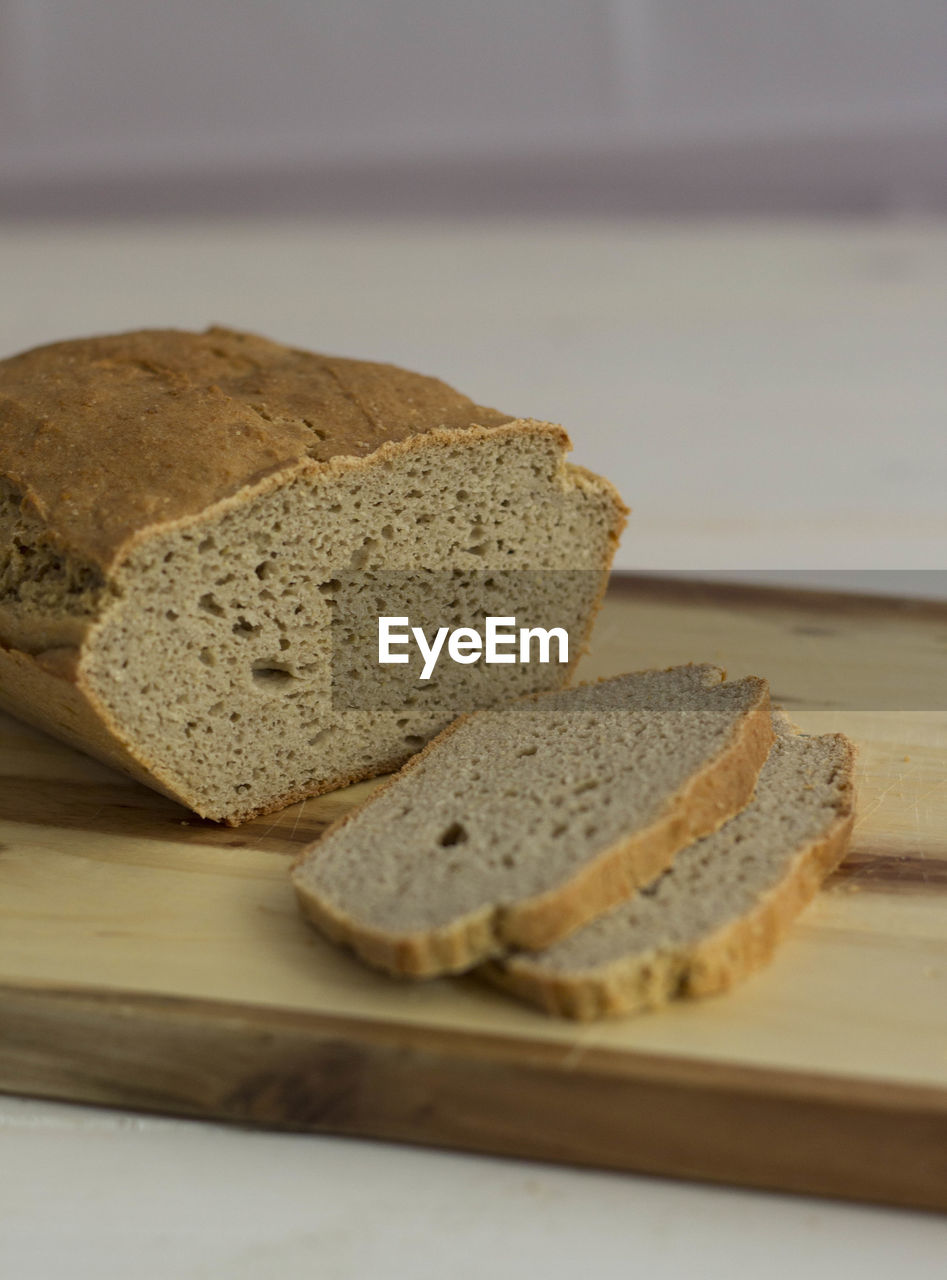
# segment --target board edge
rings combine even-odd
[[[942,1211],[947,1210],[947,1090],[931,1086],[644,1053],[635,1053],[224,1001],[7,981],[0,985],[0,1092],[302,1132],[338,1134],[494,1155]]]

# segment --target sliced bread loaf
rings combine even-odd
[[[352,947],[365,961],[392,972],[420,976],[463,970],[516,947],[540,948],[564,937],[656,877],[694,839],[716,829],[748,802],[773,737],[767,685],[754,677],[725,684],[722,671],[710,666],[686,666],[663,671],[634,673],[567,691],[540,695],[456,721],[357,810],[339,821],[297,863],[292,877],[303,911],[329,937]]]
[[[853,745],[842,735],[808,737],[794,733],[784,718],[751,803],[723,827],[679,853],[670,869],[637,896],[546,951],[520,954],[487,964],[481,972],[494,983],[551,1012],[584,1019],[660,1006],[677,996],[702,996],[724,990],[769,959],[788,926],[842,859],[853,823]]]
[[[233,823],[398,765],[462,712],[564,684],[588,636],[626,511],[609,483],[564,461],[570,443],[563,429],[484,408],[435,379],[385,365],[314,355],[246,334],[216,328],[204,333],[145,331],[55,344],[0,362],[0,705],[163,791],[207,817]],[[522,627],[562,627],[570,637],[568,661],[464,665],[444,660],[431,679],[417,680],[417,665],[378,665],[378,615],[406,616],[421,628],[482,626],[483,616],[514,614]]]

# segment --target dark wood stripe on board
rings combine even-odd
[[[834,614],[842,621],[868,615],[905,621],[943,622],[947,627],[947,600],[890,596],[866,593],[830,591],[809,588],[720,581],[616,571],[611,574],[608,590],[610,596],[663,602],[685,606],[732,607],[742,609],[777,609],[817,615]],[[806,618],[800,618],[793,630],[798,634],[832,634],[832,630]]]
[[[200,818],[182,806],[140,784],[74,782],[55,779],[4,777],[0,789],[0,819],[26,825],[79,830],[136,839],[258,849],[269,852],[294,853],[317,837],[336,815],[317,817],[314,802],[304,802],[233,828]],[[313,812],[307,815],[307,804]]]
[[[925,853],[905,852],[890,853],[861,847],[848,855],[843,863],[826,883],[828,887],[846,884],[864,889],[888,893],[895,892],[922,892],[947,893],[947,847]]]

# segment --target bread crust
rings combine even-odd
[[[473,447],[500,434],[542,436],[558,444],[562,484],[593,485],[614,507],[598,599],[569,668],[555,671],[565,684],[588,639],[627,512],[612,485],[564,461],[572,442],[560,425],[514,418],[480,406],[439,381],[389,366],[315,355],[217,327],[201,335],[169,331],[147,331],[55,344],[0,362],[0,470],[21,494],[24,506],[41,519],[50,544],[102,570],[106,584],[99,615],[75,623],[79,642],[49,650],[49,626],[23,618],[12,637],[0,637],[0,707],[144,782],[205,817],[234,826],[299,801],[399,767],[407,753],[375,763],[356,773],[320,778],[253,806],[210,812],[183,782],[127,737],[94,691],[85,665],[117,594],[123,563],[141,543],[177,530],[214,522],[227,512],[305,474],[322,483],[417,452],[460,443]],[[167,398],[158,417],[109,436],[110,491],[104,508],[97,495],[98,471],[87,486],[83,466],[101,469],[94,456],[112,411],[129,419],[128,400],[148,414],[158,393]],[[326,388],[325,402],[302,418],[314,380]],[[188,461],[197,446],[202,453],[199,475]]]
[[[34,349],[0,362],[0,471],[17,489],[25,506],[43,521],[49,543],[109,573],[140,537],[172,529],[227,498],[254,492],[267,477],[337,460],[363,461],[385,444],[403,442],[441,429],[462,430],[472,425],[495,426],[513,421],[512,416],[477,404],[439,380],[391,366],[300,351],[251,334],[214,327],[201,334],[174,330],[147,330],[62,342]]]
[[[698,998],[723,992],[769,961],[797,916],[815,896],[826,878],[843,861],[854,823],[854,746],[843,734],[823,735],[838,743],[846,778],[836,816],[824,833],[798,848],[784,877],[757,901],[750,911],[687,948],[622,957],[598,968],[569,975],[551,973],[525,955],[515,957],[511,964],[487,963],[477,973],[488,982],[550,1013],[583,1021],[659,1008],[677,997]]]
[[[715,830],[748,803],[774,738],[768,686],[763,679],[750,678],[755,689],[754,701],[734,727],[730,741],[671,797],[661,815],[648,827],[602,851],[568,881],[544,893],[512,904],[487,904],[445,926],[422,931],[399,933],[377,929],[353,918],[307,885],[299,873],[312,846],[294,862],[292,877],[300,907],[309,920],[333,941],[349,947],[372,965],[399,976],[426,977],[467,970],[516,948],[538,949],[552,944],[627,898],[666,869],[680,849]],[[470,715],[459,717],[369,797],[368,806],[435,751],[443,749]],[[320,838],[325,839],[352,820],[358,810],[342,816]],[[536,701],[551,695],[539,692],[521,701]]]

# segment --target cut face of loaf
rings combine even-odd
[[[725,684],[718,668],[689,666],[662,672],[639,672],[568,691],[540,695],[504,709],[478,713],[455,723],[355,812],[332,827],[294,869],[293,880],[303,911],[328,937],[351,946],[369,963],[393,972],[423,976],[462,970],[516,947],[545,947],[652,881],[690,841],[717,828],[748,802],[773,737],[766,682],[752,678]]]
[[[853,747],[841,734],[809,738],[795,733],[784,719],[750,805],[718,831],[681,851],[668,871],[639,895],[546,951],[512,956],[484,967],[483,975],[496,984],[552,1013],[585,1019],[658,1007],[678,996],[702,996],[722,991],[768,960],[791,923],[843,857],[853,823]]]
[[[315,356],[244,334],[215,329],[203,335],[161,330],[60,344],[0,363],[0,528],[4,549],[0,594],[0,704],[141,779],[207,817],[234,823],[328,789],[396,767],[462,712],[564,684],[588,637],[624,518],[622,502],[607,482],[565,462],[568,439],[561,428],[485,410],[438,381],[386,366]],[[444,658],[429,681],[418,680],[418,665],[378,665],[378,616],[406,616],[429,633],[437,626],[481,626],[486,615],[516,616],[518,626],[564,627],[570,635],[569,662],[460,665]]]

